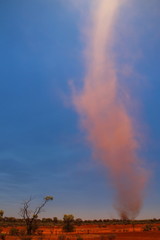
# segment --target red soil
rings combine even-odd
[[[157,230],[157,226],[156,224],[152,224],[153,228],[151,231],[143,231],[143,229],[146,224],[137,224],[134,226],[127,224],[129,225],[109,225],[105,224],[99,225],[94,224],[96,225],[88,225],[76,226],[75,231],[72,233],[65,233],[63,232],[61,227],[41,227],[38,229],[43,231],[43,234],[41,239],[50,240],[57,240],[59,235],[63,235],[62,234],[66,236],[66,240],[76,240],[79,235],[85,240],[101,240],[101,238],[102,234],[105,238],[102,239],[107,240],[108,240],[107,234],[108,235],[112,233],[116,236],[115,240],[160,240],[160,231]],[[11,227],[8,227],[3,229],[3,233],[7,233],[6,240],[14,240],[21,239],[18,237],[8,236]],[[32,240],[36,240],[40,239],[40,236],[34,236],[33,235]],[[21,229],[24,227],[19,227],[17,228]]]

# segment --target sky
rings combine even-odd
[[[72,101],[72,84],[77,88],[82,88],[82,80],[85,74],[85,67],[84,53],[86,46],[86,32],[90,22],[90,16],[94,1],[88,0],[28,0],[0,0],[0,7],[0,124],[0,209],[4,209],[4,216],[17,216],[22,203],[31,196],[33,200],[33,207],[40,202],[45,195],[54,195],[54,200],[47,205],[40,217],[55,217],[62,218],[64,214],[72,214],[77,218],[89,219],[118,218],[117,213],[113,206],[114,191],[108,177],[109,172],[93,154],[92,148],[86,139],[86,133],[80,122],[80,118]],[[160,31],[159,27],[160,15],[160,0],[126,0],[119,10],[114,26],[114,34],[113,49],[117,74],[122,81],[126,93],[133,100],[130,108],[131,114],[135,116],[140,134],[141,144],[139,154],[144,161],[144,165],[149,171],[149,177],[144,196],[144,203],[138,218],[159,218],[160,214],[159,206],[160,202],[160,146],[160,114],[159,110],[160,100],[160,83],[159,79],[160,73]]]

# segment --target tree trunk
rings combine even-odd
[[[27,235],[32,235],[32,223],[27,223]]]

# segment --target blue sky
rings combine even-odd
[[[112,189],[108,181],[106,171],[92,156],[91,150],[85,139],[84,132],[79,125],[79,119],[71,103],[71,90],[68,83],[71,79],[78,85],[84,74],[83,54],[84,46],[81,29],[87,18],[88,0],[83,5],[81,11],[73,7],[70,0],[0,0],[0,50],[1,54],[0,63],[0,172],[0,208],[4,210],[6,216],[17,216],[22,201],[32,196],[37,203],[44,195],[53,195],[55,198],[53,202],[48,204],[45,212],[40,216],[51,217],[56,216],[62,218],[63,214],[70,213],[82,218],[107,218],[118,217],[112,206]],[[156,0],[151,1],[147,0],[129,0],[119,14],[119,28],[117,24],[117,40],[115,50],[117,57],[117,62],[123,65],[132,67],[133,75],[129,76],[127,85],[129,86],[132,96],[138,104],[138,114],[143,133],[145,137],[141,153],[148,167],[152,171],[144,202],[144,206],[138,218],[159,217],[160,189],[159,163],[160,149],[160,115],[159,111],[160,99],[159,93],[160,89],[160,83],[159,79],[160,73],[160,34],[159,25],[160,17],[159,13],[160,7],[160,2]]]

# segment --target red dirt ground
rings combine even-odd
[[[137,224],[134,226],[127,224],[129,225],[109,225],[105,224],[99,225],[94,224],[96,225],[88,225],[76,226],[75,231],[72,233],[64,233],[61,228],[56,226],[54,227],[41,227],[38,229],[43,231],[43,235],[41,236],[34,236],[33,235],[32,240],[46,239],[44,240],[57,240],[59,236],[60,235],[64,235],[66,236],[66,240],[76,240],[77,236],[81,236],[85,240],[101,240],[102,235],[104,236],[102,240],[108,240],[108,235],[112,233],[116,236],[115,240],[160,240],[160,231],[157,230],[156,224],[152,224],[153,228],[152,231],[143,231],[143,229],[146,224]],[[19,237],[8,236],[10,228],[8,227],[3,229],[3,233],[7,233],[6,240],[15,240],[22,239]],[[23,227],[19,227],[20,230]]]

